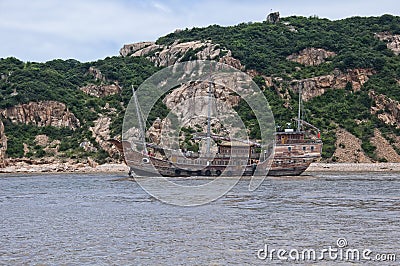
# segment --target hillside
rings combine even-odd
[[[356,17],[334,21],[312,17],[270,17],[264,22],[247,23],[226,27],[214,25],[208,27],[179,30],[160,38],[155,42],[128,44],[121,48],[120,55],[93,62],[82,63],[75,60],[53,60],[45,63],[23,62],[15,58],[0,59],[0,111],[1,115],[0,132],[0,165],[22,161],[37,163],[60,161],[87,164],[121,161],[121,156],[108,139],[120,139],[123,114],[131,96],[131,85],[137,87],[148,77],[160,69],[178,62],[200,59],[210,59],[225,63],[248,73],[263,90],[274,112],[276,124],[284,127],[297,113],[297,93],[301,88],[305,107],[305,119],[321,128],[324,145],[323,157],[325,161],[352,162],[368,162],[379,161],[400,162],[400,34],[400,17],[385,15],[380,17]],[[244,119],[252,137],[259,136],[254,118],[243,101],[231,101],[232,105]],[[169,105],[176,95],[172,93],[156,106],[155,114],[162,118],[167,114]]]

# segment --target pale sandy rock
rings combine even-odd
[[[110,129],[109,127],[111,123],[111,118],[106,116],[100,115],[100,117],[94,121],[94,126],[89,128],[89,129],[92,133],[92,135],[95,139],[98,144],[112,157],[114,155],[119,153],[118,149],[108,141],[110,138]]]
[[[207,119],[209,102],[209,93],[210,86],[208,81],[203,81],[186,83],[175,89],[164,98],[164,102],[171,112],[175,114],[180,122],[180,126],[185,127],[190,127],[202,132],[206,132]],[[216,75],[213,80],[211,106],[212,128],[216,133],[228,136],[230,133],[234,134],[241,131],[237,128],[237,124],[233,125],[228,123],[231,119],[235,112],[232,107],[237,105],[241,97],[230,88],[234,88],[239,93],[243,95],[250,93],[244,84],[251,81],[250,77],[247,81],[240,78],[234,79],[227,74]],[[172,130],[176,131],[170,127],[171,123],[168,118],[162,120],[156,119],[147,132],[147,136],[151,139],[153,143],[158,144],[161,142],[166,145],[173,145],[177,144],[169,141],[167,136]],[[128,133],[126,138],[128,139]]]
[[[383,137],[381,133],[378,129],[374,129],[374,137],[371,138],[371,144],[375,146],[376,147],[375,154],[376,154],[378,158],[382,158],[387,160],[387,162],[394,162],[399,163],[400,161],[400,156],[393,148],[387,140]]]
[[[24,155],[25,157],[27,153],[31,151],[30,150],[28,144],[24,143],[23,142],[23,147]]]
[[[196,82],[181,85],[165,97],[164,102],[169,109],[176,115],[181,123],[181,126],[188,127],[199,130],[202,132],[206,132],[207,119],[209,102],[210,102],[208,91],[209,91],[209,86],[208,82]],[[210,108],[212,120],[211,122],[214,133],[227,136],[230,134],[237,134],[240,130],[236,127],[240,126],[236,122],[231,124],[227,121],[231,121],[235,113],[232,107],[237,105],[241,97],[228,88],[238,88],[241,81],[233,81],[228,79],[224,76],[220,76],[214,80],[216,84],[212,88],[212,95]],[[158,141],[157,133],[153,128],[152,131],[156,136],[151,136]],[[246,90],[242,89],[241,93],[246,94]],[[234,84],[236,82],[239,84]]]
[[[337,158],[337,162],[341,163],[345,162],[346,163],[371,163],[370,157],[366,156],[361,146],[362,143],[360,139],[344,129],[338,127],[336,134],[337,139],[335,145],[336,149],[333,155],[333,157]]]
[[[147,136],[149,137],[152,143],[159,145],[161,140],[161,132],[163,127],[162,126],[162,121],[158,116],[157,118],[153,123],[151,127],[146,131]]]
[[[60,140],[54,140],[50,143],[44,148],[42,149],[48,154],[54,154],[54,155],[58,154],[59,144],[60,146],[61,142]]]
[[[73,113],[69,111],[65,104],[60,102],[54,101],[41,101],[39,102],[30,102],[25,104],[21,104],[5,109],[0,110],[0,112],[5,118],[9,118],[13,123],[19,123],[32,124],[38,126],[46,126],[63,127],[67,127],[71,129],[76,129],[80,126],[80,122]]]
[[[360,90],[363,85],[368,81],[370,76],[372,76],[376,72],[371,69],[350,69],[352,70],[348,70],[347,77],[347,81],[350,82],[351,82],[353,90],[353,91],[357,91]]]
[[[375,105],[371,107],[371,112],[372,114],[376,114],[379,119],[385,123],[389,125],[396,126],[394,127],[400,128],[400,103],[397,101],[390,98],[385,95],[376,93],[377,92],[371,91],[369,93],[370,99],[371,97],[374,101]]]
[[[375,73],[372,69],[352,69],[347,71],[347,73],[343,73],[337,70],[335,70],[333,74],[320,76],[306,79],[298,80],[293,80],[289,85],[291,89],[297,93],[301,88],[302,92],[302,97],[305,102],[315,97],[322,95],[329,89],[344,89],[347,84],[351,84],[353,91],[357,91],[368,81],[369,77]]]
[[[121,89],[117,84],[105,85],[98,85],[90,84],[80,88],[80,90],[89,95],[97,97],[103,97],[120,93]]]
[[[47,135],[41,134],[43,135],[37,135],[35,138],[35,140],[36,144],[43,147],[48,145],[48,143],[49,139]]]
[[[96,168],[98,165],[99,164],[92,159],[93,158],[88,157],[87,160],[89,166],[93,168]]]
[[[247,74],[253,78],[257,76],[261,76],[261,72],[260,74],[257,70],[252,69],[248,69],[247,71],[246,69],[246,74]]]
[[[91,75],[96,79],[94,80],[106,81],[106,79],[104,75],[102,74],[100,70],[92,66],[88,68],[88,70]]]
[[[124,164],[110,164],[110,163],[99,165],[92,160],[94,168],[87,163],[61,162],[52,162],[41,164],[33,164],[22,162],[12,164],[0,169],[0,173],[55,173],[59,172],[66,173],[72,173],[76,172],[83,173],[129,173],[129,167]]]
[[[120,55],[124,57],[128,56],[136,52],[136,51],[144,49],[146,47],[151,46],[156,44],[153,42],[139,42],[137,43],[124,45],[120,50]]]
[[[241,61],[231,56],[229,52],[229,55],[226,55],[220,58],[219,62],[222,63],[229,65],[237,69],[242,70],[243,70],[244,66],[242,66]]]
[[[316,48],[310,47],[312,48],[306,48],[297,53],[288,56],[286,59],[292,61],[308,66],[316,66],[321,64],[324,63],[326,58],[328,58],[332,57],[336,55],[336,53],[320,48]]]
[[[375,172],[396,172],[396,173],[400,172],[400,163],[312,163],[309,167],[305,172],[305,174],[316,172],[356,172],[364,172],[368,173]]]
[[[387,48],[393,51],[395,55],[399,55],[400,53],[400,35],[394,34],[389,33],[391,32],[383,32],[379,33],[375,33],[375,37],[376,37],[380,40],[386,42],[386,44]]]
[[[93,144],[89,141],[84,141],[80,143],[79,146],[85,150],[85,151],[90,152],[96,152],[97,150],[97,148],[93,146]]]
[[[124,45],[120,50],[120,56],[132,56],[136,57],[140,56],[145,57],[151,61],[157,66],[170,66],[176,63],[191,59],[192,60],[215,60],[219,58],[219,62],[227,64],[238,69],[243,69],[243,67],[238,59],[233,58],[230,50],[223,49],[217,44],[215,44],[210,41],[197,41],[181,42],[177,41],[170,45],[159,45],[152,42],[144,42]],[[190,56],[186,55],[190,52]]]
[[[194,83],[186,84],[176,89],[169,94],[165,97],[164,101],[168,108],[174,109],[184,117],[197,116],[206,116],[205,111],[207,111],[208,101],[208,94],[209,86],[208,82],[203,82],[199,83]],[[220,101],[225,102],[230,106],[234,106],[238,104],[240,97],[236,95],[230,90],[226,87],[217,85],[213,89],[213,96]]]

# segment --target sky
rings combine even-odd
[[[119,55],[119,49],[125,44],[143,41],[154,41],[159,37],[179,29],[207,26],[212,24],[225,25],[234,25],[244,22],[262,22],[271,11],[279,11],[282,17],[294,15],[303,16],[316,16],[333,20],[356,16],[379,16],[385,14],[400,15],[400,2],[396,0],[280,0],[197,0],[97,0],[0,0],[0,59],[12,56],[24,61],[41,62],[59,58],[64,59],[72,58],[84,62],[102,59],[108,56]]]

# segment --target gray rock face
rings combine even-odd
[[[238,59],[233,58],[230,50],[221,48],[219,44],[214,44],[210,41],[203,42],[201,41],[182,42],[176,41],[170,45],[158,45],[153,42],[144,42],[125,45],[120,49],[120,55],[123,56],[135,56],[133,57],[143,56],[153,62],[156,66],[163,67],[172,65],[178,62],[193,60],[218,60],[219,62],[227,64],[238,69],[242,69],[243,67]]]
[[[9,118],[13,123],[23,123],[28,124],[30,123],[37,126],[46,126],[63,127],[67,127],[74,130],[80,127],[80,121],[76,118],[74,114],[68,110],[67,106],[63,103],[55,101],[42,101],[38,102],[31,102],[24,104],[20,104],[6,109],[0,110],[0,112],[5,118]]]
[[[278,23],[280,20],[280,13],[278,12],[273,12],[269,14],[268,13],[268,17],[267,15],[266,21],[270,23]]]
[[[155,46],[155,43],[153,42],[138,42],[140,43],[128,44],[124,45],[120,50],[120,55],[124,57],[131,55],[137,51],[149,46]]]

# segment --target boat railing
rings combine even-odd
[[[288,139],[286,140],[277,140],[276,144],[306,144],[321,143],[321,140],[319,139]]]

